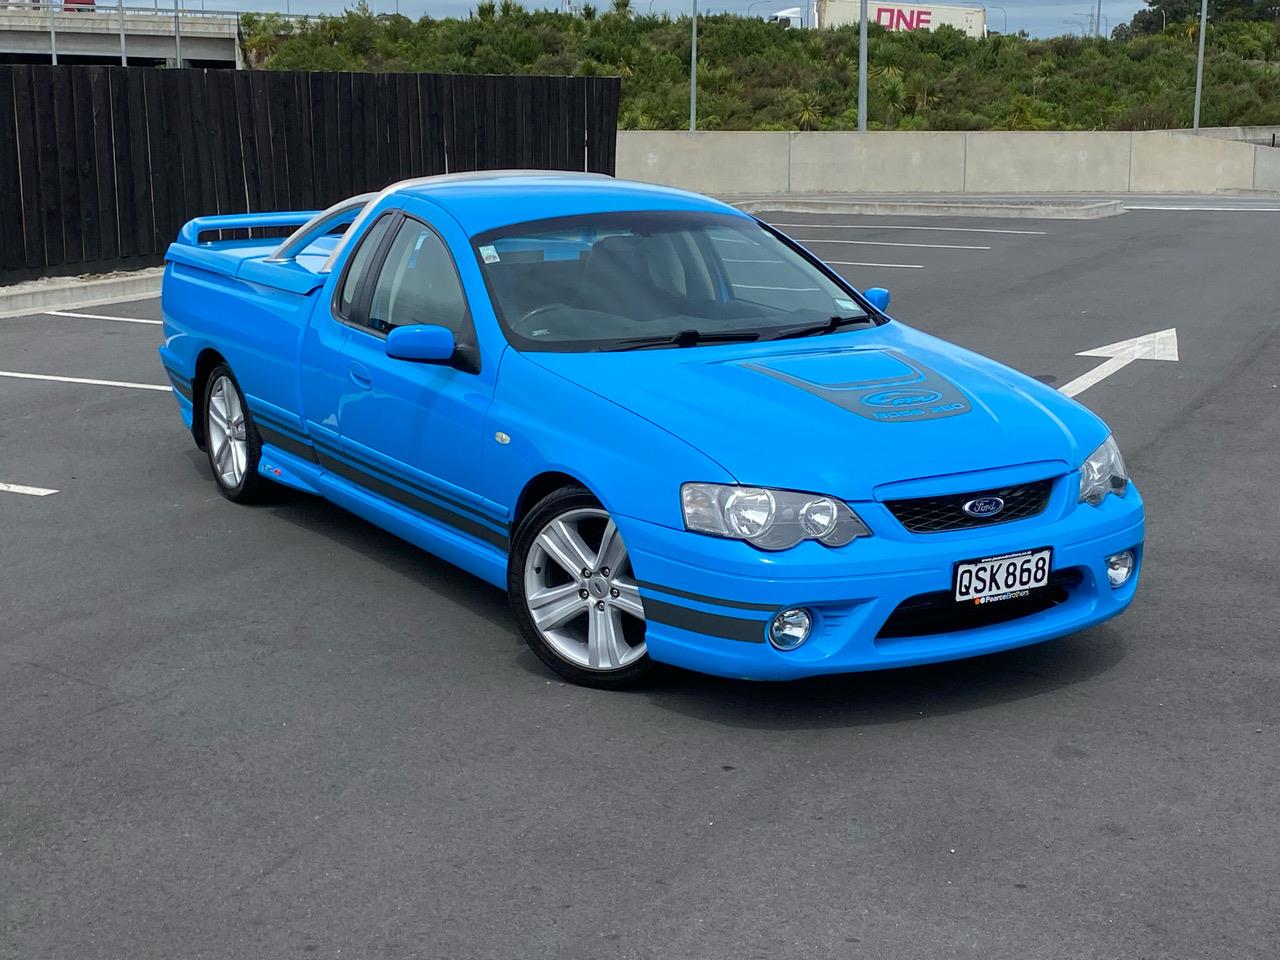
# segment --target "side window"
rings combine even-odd
[[[359,243],[358,247],[352,256],[344,277],[338,299],[337,312],[344,319],[350,318],[354,308],[359,282],[393,219],[393,215],[385,214],[371,226]]]
[[[390,246],[377,280],[370,305],[368,325],[383,334],[398,326],[430,323],[447,327],[456,334],[461,333],[467,324],[467,304],[452,258],[442,240],[428,227],[416,221],[405,219]]]

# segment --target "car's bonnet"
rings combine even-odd
[[[698,448],[743,483],[829,493],[853,500],[879,498],[888,484],[1035,463],[1047,474],[1074,469],[1106,435],[1106,427],[1088,411],[1043,385],[998,363],[896,323],[876,328],[794,341],[600,353],[529,353],[529,359],[651,421]]]

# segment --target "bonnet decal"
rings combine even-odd
[[[758,363],[743,363],[743,367],[782,381],[865,418],[881,422],[899,422],[938,419],[963,414],[971,411],[971,404],[956,385],[928,367],[896,350],[887,349],[880,352],[902,363],[910,371],[900,376],[827,384],[816,383]]]

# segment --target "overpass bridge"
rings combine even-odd
[[[96,63],[241,68],[238,13],[186,9],[178,5],[127,6],[123,3],[91,6],[60,2],[19,2],[0,0],[0,62],[49,63]]]

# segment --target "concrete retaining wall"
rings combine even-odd
[[[1270,142],[1273,135],[1280,136],[1280,126],[1274,125],[1265,125],[1261,126],[1202,127],[1199,135],[1219,139],[1262,142]]]
[[[616,175],[725,195],[759,193],[985,193],[1174,192],[1211,193],[1224,190],[1280,190],[1280,151],[1228,139],[1177,132],[722,132],[619,131]]]

